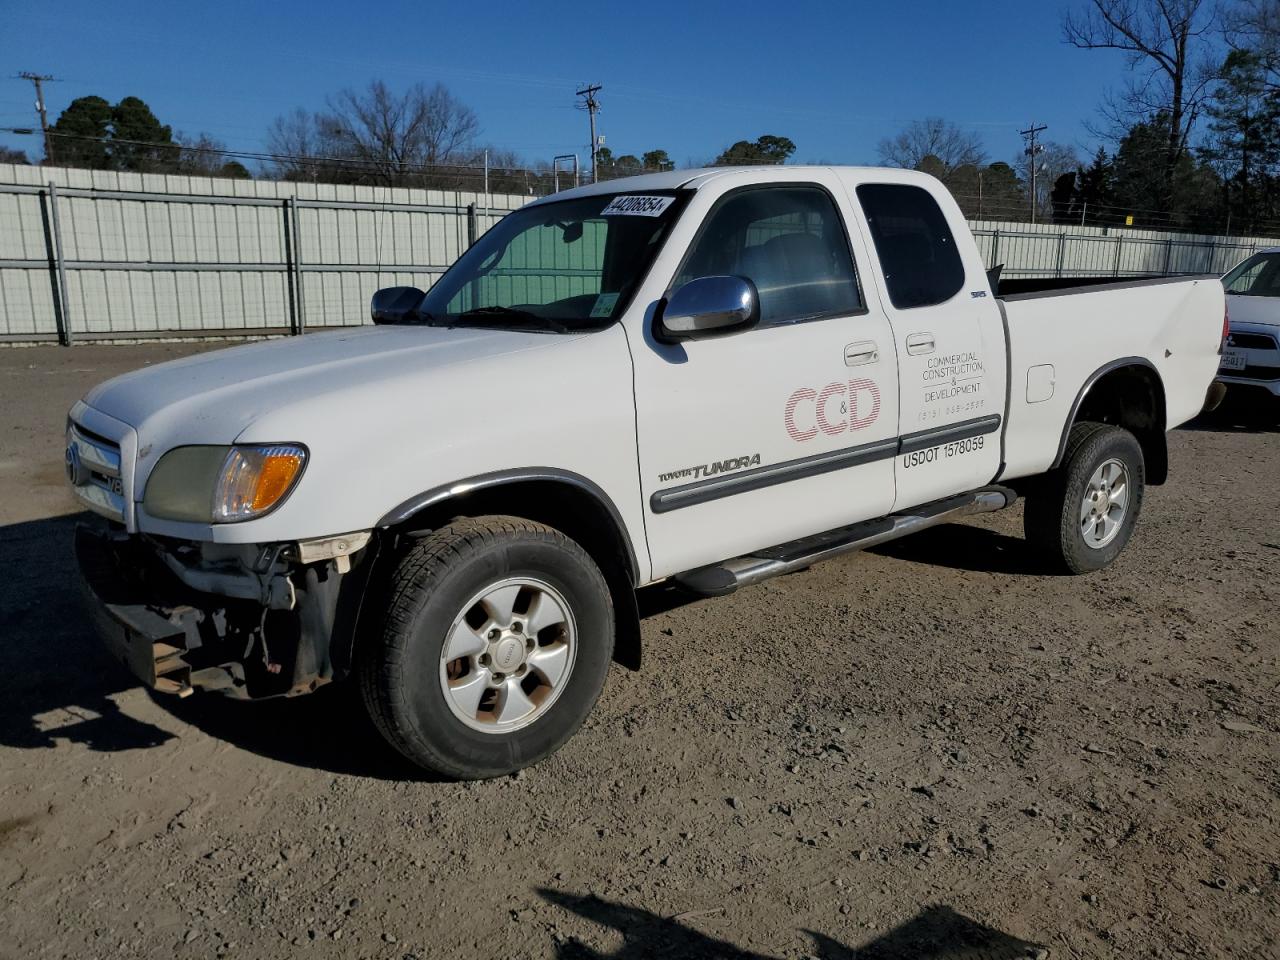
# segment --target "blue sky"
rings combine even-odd
[[[397,89],[418,80],[444,83],[479,115],[483,141],[536,161],[587,149],[587,116],[574,107],[574,86],[585,80],[603,84],[600,129],[617,155],[665,147],[679,166],[711,158],[730,142],[772,132],[797,142],[796,161],[874,163],[877,143],[914,119],[941,115],[981,135],[993,159],[1010,160],[1022,146],[1017,131],[1033,120],[1050,125],[1046,137],[1091,153],[1095,141],[1086,129],[1106,89],[1121,85],[1128,69],[1120,53],[1078,51],[1061,43],[1060,15],[1070,0],[929,0],[692,4],[653,0],[623,4],[335,2],[216,3],[0,0],[0,126],[34,125],[31,84],[10,77],[21,69],[52,74],[63,79],[46,87],[51,120],[77,95],[140,96],[176,131],[211,134],[234,149],[261,150],[269,121],[295,107],[320,108],[330,93],[380,77]],[[0,133],[0,143],[39,154],[38,138]]]

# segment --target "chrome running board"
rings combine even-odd
[[[671,579],[685,589],[703,596],[724,596],[744,586],[804,569],[815,563],[846,553],[866,549],[968,515],[998,511],[1012,504],[1018,496],[1013,490],[999,486],[990,486],[970,493],[948,498],[875,520],[866,521],[776,546],[677,575]]]

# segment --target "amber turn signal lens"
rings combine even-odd
[[[252,519],[270,510],[284,498],[296,483],[306,462],[307,452],[302,446],[293,444],[238,446],[233,448],[226,458],[214,496],[213,513],[214,520],[223,522]]]
[[[302,465],[302,457],[296,453],[274,454],[265,458],[257,482],[252,503],[252,510],[257,513],[273,506],[288,490]]]

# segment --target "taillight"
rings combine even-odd
[[[1224,315],[1219,353],[1221,353],[1226,344],[1230,334],[1229,313],[1229,307],[1224,305]]]

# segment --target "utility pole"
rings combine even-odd
[[[16,78],[29,80],[33,83],[36,94],[36,107],[39,114],[44,141],[45,163],[52,165],[54,161],[54,157],[47,119],[47,115],[42,85],[45,82],[51,82],[57,79],[50,75],[42,75],[31,72],[20,72]]]
[[[598,175],[596,159],[597,155],[597,141],[595,120],[596,114],[599,109],[599,102],[594,95],[603,88],[598,84],[592,84],[576,91],[576,95],[584,98],[583,107],[589,112],[590,128],[590,151],[592,166],[592,183],[598,182]]]
[[[1030,168],[1032,168],[1032,223],[1036,223],[1036,205],[1039,200],[1036,191],[1036,155],[1044,153],[1044,144],[1036,142],[1036,137],[1048,129],[1044,123],[1038,126],[1033,123],[1024,131],[1018,131],[1027,143],[1027,148],[1024,152],[1030,157]]]

